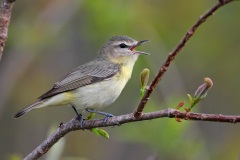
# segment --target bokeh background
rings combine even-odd
[[[29,153],[57,128],[60,122],[66,122],[76,115],[70,107],[64,107],[46,108],[33,111],[17,120],[12,117],[18,110],[32,103],[42,94],[52,87],[53,83],[77,66],[86,62],[95,57],[98,50],[109,38],[115,35],[127,35],[139,40],[149,39],[151,42],[140,47],[139,50],[150,52],[151,56],[141,56],[135,66],[131,79],[116,102],[104,111],[119,115],[133,112],[139,102],[139,74],[145,67],[151,70],[150,80],[152,79],[166,58],[168,54],[176,45],[189,28],[198,18],[218,0],[181,1],[167,0],[135,0],[127,1],[97,0],[93,1],[81,0],[46,0],[36,1],[22,0],[16,2],[13,9],[7,44],[0,67],[0,159],[20,159]],[[69,133],[55,145],[48,154],[41,158],[48,160],[69,160],[78,159],[87,160],[120,160],[124,159],[129,160],[135,159],[148,160],[198,160],[202,159],[211,160],[240,159],[240,124],[227,124],[223,123],[184,121],[179,123],[172,119],[165,118],[149,121],[125,124],[119,127],[105,128],[111,138],[107,140],[88,131],[78,131]],[[240,2],[234,2],[221,9],[203,24],[177,57],[149,100],[145,111],[154,111],[176,106],[180,101],[186,101],[186,107],[188,104],[187,93],[193,94],[198,86],[203,83],[203,77],[209,77],[214,81],[214,86],[207,96],[193,111],[197,112],[223,114],[240,115],[239,97],[240,85],[239,63],[240,59],[240,23],[239,19],[240,13]]]

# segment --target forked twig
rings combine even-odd
[[[182,49],[188,41],[194,34],[196,30],[200,27],[202,23],[206,21],[216,10],[225,5],[233,1],[234,0],[220,0],[220,1],[204,14],[205,15],[200,16],[200,17],[196,23],[192,26],[184,36],[176,47],[173,51],[169,53],[169,55],[164,63],[159,70],[157,74],[148,87],[147,85],[146,91],[139,104],[138,107],[135,112],[134,115],[136,118],[139,118],[143,113],[144,108],[149,98],[153,91],[164,75],[168,69],[171,63]]]

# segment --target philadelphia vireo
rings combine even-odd
[[[45,107],[54,106],[70,105],[74,110],[78,116],[80,122],[80,126],[82,127],[83,119],[82,115],[78,113],[77,109],[100,114],[107,116],[104,120],[105,123],[108,118],[114,116],[108,113],[97,111],[97,110],[109,105],[113,103],[118,97],[125,86],[127,82],[130,78],[132,73],[133,67],[137,59],[140,54],[149,54],[144,52],[134,50],[136,49],[134,48],[148,41],[147,40],[137,41],[127,36],[114,36],[106,42],[104,46],[100,50],[96,58],[92,60],[87,63],[76,68],[53,85],[53,88],[38,98],[36,102],[25,108],[20,111],[14,115],[14,118],[17,118],[30,111],[34,109]]]

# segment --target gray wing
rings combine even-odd
[[[70,73],[64,77],[54,84],[53,88],[38,98],[38,100],[41,100],[55,95],[64,92],[76,89],[80,87],[95,83],[104,80],[108,79],[112,77],[120,71],[121,69],[120,65],[118,64],[111,63],[105,60],[96,60],[88,63],[84,65],[80,66],[75,69]]]

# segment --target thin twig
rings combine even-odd
[[[129,114],[118,116],[113,117],[109,119],[106,123],[103,123],[103,119],[92,120],[84,121],[83,126],[85,127],[83,128],[80,127],[79,122],[76,118],[74,118],[65,124],[59,126],[59,128],[41,144],[34,150],[28,155],[23,159],[26,160],[30,160],[37,159],[43,155],[56,143],[65,135],[70,132],[75,130],[86,129],[90,129],[98,127],[118,126],[120,125],[131,122],[149,120],[158,118],[162,118],[166,117],[171,118],[178,118],[186,120],[210,121],[215,122],[226,122],[235,124],[240,122],[240,116],[232,116],[217,114],[207,114],[197,113],[185,112],[181,112],[175,109],[172,109],[168,108],[168,109],[152,112],[147,113],[143,114],[140,118],[135,118],[133,114]]]
[[[12,9],[13,3],[16,0],[2,0],[0,6],[0,62],[2,57],[3,52],[6,42],[8,31],[8,27],[10,22]]]
[[[147,89],[138,106],[134,114],[135,117],[138,118],[142,115],[144,108],[149,98],[153,91],[164,75],[168,69],[171,63],[182,49],[188,41],[194,34],[195,32],[203,22],[205,22],[216,10],[225,5],[233,1],[234,0],[221,0],[214,6],[202,16],[200,16],[200,17],[196,23],[191,27],[179,43],[173,51],[169,53],[169,55],[164,63],[159,70],[157,74],[153,80],[150,84],[150,85],[145,88]]]

